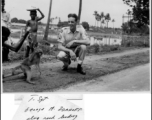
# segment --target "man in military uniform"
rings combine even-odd
[[[84,75],[87,73],[83,70],[82,65],[85,57],[86,51],[86,45],[89,45],[90,43],[87,35],[86,34],[85,29],[79,25],[77,25],[77,22],[78,18],[76,14],[69,14],[68,17],[68,23],[70,27],[67,27],[61,30],[61,33],[60,31],[58,39],[59,45],[58,43],[58,48],[60,51],[58,55],[57,54],[57,58],[63,62],[64,64],[62,70],[64,71],[68,70],[68,66],[70,65],[72,59],[73,60],[75,61],[78,58],[77,72],[82,74]]]

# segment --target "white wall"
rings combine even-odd
[[[103,45],[121,45],[122,39],[120,38],[103,38],[102,42],[103,40]]]

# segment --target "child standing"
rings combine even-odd
[[[25,33],[30,26],[31,30],[31,31],[28,37],[27,43],[26,46],[25,58],[27,58],[29,55],[31,49],[32,54],[34,52],[34,48],[37,47],[38,44],[37,39],[37,35],[38,25],[38,21],[39,21],[44,18],[44,14],[39,10],[41,9],[33,9],[35,10],[30,10],[30,14],[31,20],[28,20],[26,24],[25,31]],[[41,15],[41,16],[39,19],[37,16],[37,11],[39,11]]]

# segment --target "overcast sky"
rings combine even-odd
[[[82,0],[82,5],[81,22],[85,21],[89,23],[91,25],[95,25],[95,18],[93,15],[94,11],[98,11],[99,13],[103,12],[106,13],[104,14],[109,13],[112,19],[115,19],[115,27],[121,27],[122,23],[122,15],[125,14],[126,14],[128,8],[129,8],[125,3],[124,5],[123,0]],[[6,11],[10,12],[11,16],[11,18],[16,17],[20,19],[24,19],[26,20],[30,19],[29,12],[26,10],[32,6],[40,8],[40,10],[44,13],[45,17],[42,21],[42,22],[46,23],[47,21],[48,14],[49,8],[50,0],[5,0],[6,2],[6,6],[5,7]],[[51,14],[51,18],[56,16],[61,18],[61,21],[67,21],[67,15],[70,13],[74,13],[78,14],[79,4],[79,0],[52,0],[52,7]],[[109,27],[111,27],[113,26],[112,22],[109,22]],[[38,15],[39,16],[40,16],[39,12]]]

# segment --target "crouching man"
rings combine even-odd
[[[74,61],[78,59],[77,72],[84,75],[87,73],[83,70],[82,65],[85,57],[86,51],[86,45],[89,45],[90,43],[87,36],[84,28],[83,27],[79,27],[77,26],[77,22],[78,18],[76,14],[69,14],[68,17],[68,21],[69,27],[64,28],[59,34],[58,41],[58,48],[60,51],[58,55],[57,54],[57,58],[63,62],[64,64],[62,69],[63,71],[67,71],[68,70],[68,66],[71,64],[71,60],[75,60]]]

